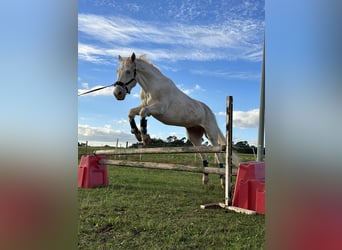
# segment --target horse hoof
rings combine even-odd
[[[222,190],[223,189],[225,189],[225,178],[223,177],[224,178],[220,178],[220,182]]]
[[[136,139],[140,142],[142,142],[142,138],[140,133],[135,133],[135,135]]]

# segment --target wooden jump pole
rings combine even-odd
[[[107,159],[103,160],[100,160],[100,164],[112,165],[129,167],[140,168],[158,169],[163,170],[183,171],[188,172],[201,173],[214,174],[221,175],[225,174],[225,169],[219,168],[209,167],[203,168],[179,164],[166,163],[146,162],[140,162],[121,160],[114,160]],[[232,174],[237,174],[236,172]]]
[[[103,150],[95,150],[93,153],[96,155],[126,155],[147,154],[170,154],[191,153],[220,153],[225,152],[226,148],[225,144],[224,146],[209,146],[211,147],[203,146],[179,147],[175,147],[153,148],[131,148],[125,149]]]

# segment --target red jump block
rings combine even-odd
[[[234,206],[251,210],[253,210],[260,214],[265,214],[265,162],[244,162],[239,164],[239,167],[236,182],[232,204]]]
[[[109,184],[109,180],[107,172],[107,166],[99,163],[100,159],[105,159],[105,156],[96,155],[98,156],[90,155],[82,155],[80,163],[78,169],[78,187],[81,188],[90,188],[104,186],[108,186]]]

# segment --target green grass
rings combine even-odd
[[[80,211],[79,230],[79,249],[264,249],[265,223],[265,217],[261,215],[251,216],[239,214],[223,209],[213,209],[203,210],[199,208],[201,204],[223,201],[225,192],[220,188],[218,175],[210,175],[210,184],[203,186],[201,182],[201,174],[181,172],[130,168],[108,166],[108,173],[110,177],[110,183],[108,187],[89,189],[78,189],[78,195]],[[194,157],[191,153],[188,160],[192,161]],[[173,157],[179,160],[178,155]]]

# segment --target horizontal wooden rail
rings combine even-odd
[[[147,162],[138,162],[123,160],[115,160],[105,159],[103,160],[99,160],[100,164],[112,165],[121,166],[131,167],[142,168],[156,169],[167,170],[181,171],[190,172],[202,173],[213,174],[224,175],[225,173],[225,168],[204,167],[198,168],[200,167],[189,166],[178,164],[165,163]],[[233,175],[237,175],[237,170],[234,169],[233,174]]]
[[[183,147],[169,147],[147,148],[133,148],[123,149],[101,150],[95,150],[93,153],[96,155],[124,155],[145,154],[167,154],[188,153],[224,153],[226,149],[225,145],[221,146],[205,146]]]

